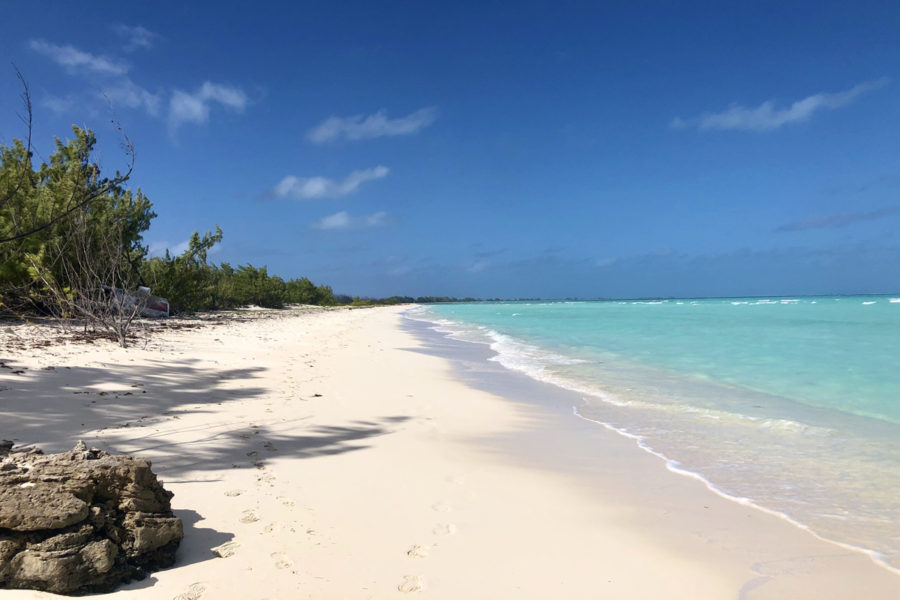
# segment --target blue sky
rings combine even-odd
[[[313,2],[257,3],[91,2],[23,3],[0,23],[0,63],[18,65],[31,86],[35,108],[35,143],[41,157],[50,153],[54,136],[67,137],[73,122],[97,131],[102,168],[112,171],[124,162],[109,118],[117,117],[136,146],[137,164],[131,184],[145,191],[159,215],[145,238],[154,250],[181,248],[191,232],[223,227],[225,238],[213,260],[264,265],[283,277],[307,276],[344,293],[524,297],[618,297],[900,292],[900,5],[895,2],[483,2]],[[10,65],[0,80],[0,143],[23,135],[16,76]]]

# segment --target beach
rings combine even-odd
[[[562,392],[513,372],[501,378],[478,370],[479,358],[435,334],[429,337],[402,315],[409,307],[322,309],[245,312],[242,319],[207,319],[194,327],[158,331],[122,349],[112,343],[59,341],[39,325],[0,325],[0,359],[8,368],[0,371],[0,437],[53,452],[70,449],[78,441],[106,450],[147,457],[173,497],[173,510],[185,523],[185,536],[175,567],[122,587],[111,596],[129,598],[421,598],[889,598],[900,597],[900,577],[861,552],[823,540],[784,519],[713,493],[702,481],[671,472],[664,461],[640,449],[633,440],[573,415]],[[44,598],[51,594],[4,590],[8,598]]]

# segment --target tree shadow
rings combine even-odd
[[[219,404],[261,399],[270,391],[265,385],[265,368],[218,369],[201,366],[196,359],[171,359],[136,365],[121,362],[95,367],[55,367],[28,370],[8,360],[0,360],[0,439],[11,439],[19,445],[36,445],[48,453],[70,450],[80,439],[112,452],[134,454],[154,460],[154,470],[168,481],[186,481],[192,472],[237,468],[264,469],[267,463],[278,457],[306,459],[365,449],[365,439],[389,433],[391,428],[408,419],[404,416],[389,416],[373,421],[356,421],[331,425],[307,425],[303,422],[312,417],[285,419],[276,412],[267,413],[248,405],[247,418],[231,416],[231,420],[212,416]],[[278,399],[283,402],[306,402],[299,396]],[[211,418],[198,422],[196,415],[209,413]]]
[[[306,459],[340,454],[369,448],[362,442],[366,439],[390,433],[389,425],[402,422],[409,417],[388,417],[377,422],[359,422],[338,426],[321,426],[303,427],[304,419],[286,420],[278,419],[269,424],[218,424],[178,431],[179,438],[186,433],[194,433],[189,441],[171,441],[173,430],[166,430],[159,435],[135,438],[113,436],[105,438],[107,442],[131,454],[142,456],[152,456],[166,480],[175,483],[188,483],[181,476],[194,471],[218,471],[230,469],[252,469],[263,470],[274,460],[279,458]]]
[[[199,367],[194,359],[160,360],[139,366],[125,364],[111,364],[100,367],[49,367],[38,370],[28,370],[9,361],[0,361],[4,367],[0,372],[0,438],[13,440],[23,444],[36,443],[47,452],[56,452],[70,449],[87,432],[97,430],[112,430],[149,426],[163,418],[178,418],[182,414],[209,412],[211,406],[234,400],[258,397],[267,391],[259,385],[223,386],[223,382],[238,380],[242,383],[254,383],[264,369],[257,367],[218,370]]]

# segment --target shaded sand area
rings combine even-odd
[[[660,460],[638,449],[634,442],[572,416],[558,401],[544,401],[555,391],[517,378],[500,385],[472,372],[475,362],[445,358],[460,349],[434,336],[421,335],[393,308],[358,310],[286,311],[194,329],[159,332],[123,350],[111,344],[56,343],[42,348],[21,347],[12,340],[41,335],[28,326],[0,327],[0,406],[0,437],[38,445],[46,451],[68,450],[80,439],[103,449],[149,457],[167,488],[174,492],[173,507],[186,526],[178,566],[122,588],[111,596],[138,599],[442,598],[713,598],[900,598],[900,578],[862,555],[823,541],[778,518],[714,495],[701,482],[671,473]],[[2,598],[44,598],[52,595],[28,591],[0,591]]]

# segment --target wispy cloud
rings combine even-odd
[[[287,197],[300,200],[319,198],[330,198],[343,196],[354,192],[365,182],[383,178],[389,174],[389,168],[380,165],[373,168],[354,171],[342,180],[337,181],[323,177],[304,178],[293,176],[287,176],[278,183],[273,190],[275,195],[282,198]]]
[[[80,50],[70,45],[60,46],[41,40],[30,40],[29,46],[32,50],[49,58],[58,64],[70,70],[83,70],[96,73],[110,75],[124,75],[129,69],[127,64],[107,57],[94,55]]]
[[[334,141],[343,137],[349,140],[361,140],[387,136],[410,135],[433,123],[437,117],[437,107],[427,107],[418,110],[406,116],[393,119],[388,118],[385,109],[368,116],[360,115],[345,117],[331,117],[308,132],[307,139],[314,143],[324,143]]]
[[[209,121],[211,112],[216,105],[241,114],[250,102],[247,94],[238,87],[205,81],[193,92],[176,89],[161,89],[151,92],[135,82],[129,75],[130,65],[120,59],[92,54],[69,45],[57,45],[41,39],[29,40],[30,49],[62,66],[72,74],[90,75],[92,89],[65,96],[47,96],[40,103],[59,115],[79,108],[94,111],[99,108],[98,100],[105,100],[114,108],[121,107],[144,110],[148,115],[169,121],[169,130],[172,135],[185,123],[205,124]],[[112,26],[113,31],[126,40],[125,50],[151,47],[159,35],[141,26],[119,25]]]
[[[150,256],[164,256],[167,250],[172,256],[178,256],[184,253],[189,248],[189,240],[186,240],[174,245],[167,241],[155,241],[149,243],[148,250]]]
[[[146,112],[152,116],[159,115],[162,96],[160,93],[152,93],[140,86],[136,84],[129,78],[125,77],[110,86],[103,89],[101,95],[108,99],[115,106],[124,106],[128,108],[137,109],[143,108]]]
[[[470,273],[479,273],[483,271],[491,266],[491,261],[485,260],[477,260],[465,267],[465,270]]]
[[[124,40],[125,44],[123,48],[126,52],[131,52],[138,49],[147,49],[151,48],[159,37],[157,33],[151,31],[141,26],[130,26],[122,24],[115,24],[112,28],[117,35]]]
[[[895,205],[872,211],[824,215],[785,224],[775,230],[779,232],[795,232],[813,229],[845,227],[858,222],[876,220],[900,214],[900,205]]]
[[[706,113],[691,119],[674,118],[670,123],[670,127],[678,129],[694,127],[701,131],[716,130],[740,130],[762,132],[775,130],[787,124],[806,121],[816,112],[825,109],[837,109],[848,105],[864,94],[882,87],[889,82],[887,77],[861,83],[848,90],[834,93],[821,92],[794,102],[786,108],[776,108],[774,100],[767,101],[756,107],[749,108],[738,104],[733,104],[723,111],[716,113]]]
[[[343,210],[332,215],[327,216],[313,224],[311,228],[323,230],[342,230],[377,227],[387,225],[390,221],[389,215],[385,212],[381,211],[370,215],[366,215],[355,217]]]
[[[58,115],[64,114],[73,110],[75,106],[76,102],[74,97],[70,95],[64,96],[46,95],[41,101],[41,105],[49,109]]]
[[[188,122],[202,124],[208,122],[212,104],[217,103],[226,108],[238,112],[243,112],[248,102],[247,95],[238,88],[206,81],[196,92],[190,93],[175,89],[170,99],[169,114],[169,121],[170,129],[174,131],[183,124]]]

